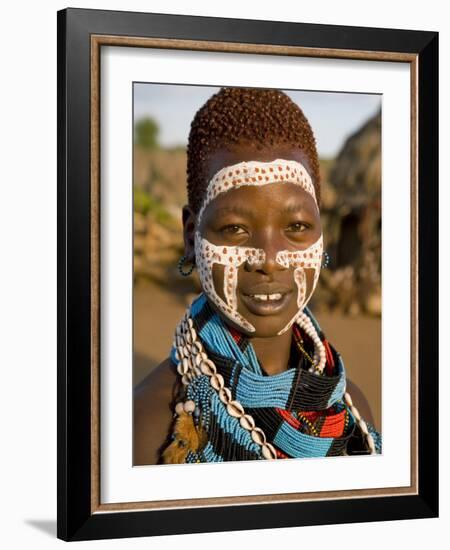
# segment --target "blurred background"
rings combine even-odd
[[[343,357],[348,377],[359,386],[369,401],[377,429],[381,431],[381,95],[365,94],[282,90],[300,106],[312,126],[316,139],[320,160],[322,183],[322,218],[325,249],[332,257],[328,268],[322,270],[317,288],[309,305],[330,341]],[[186,201],[186,146],[192,119],[197,111],[219,88],[215,87],[135,83],[133,91],[134,126],[134,158],[133,189],[134,211],[134,346],[133,381],[135,385],[168,356],[176,325],[194,296],[201,292],[196,270],[190,277],[180,277],[176,264],[183,253],[181,210]]]

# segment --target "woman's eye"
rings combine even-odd
[[[305,231],[308,227],[305,223],[301,222],[298,222],[291,224],[289,227],[291,231],[296,232],[301,232]]]
[[[242,235],[246,233],[246,232],[241,226],[235,225],[229,225],[222,228],[221,231],[222,232],[229,235]]]

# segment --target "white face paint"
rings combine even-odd
[[[299,185],[312,196],[317,204],[313,183],[305,167],[300,162],[277,159],[270,162],[246,161],[221,169],[209,182],[205,198],[197,218],[197,229],[195,233],[195,254],[198,271],[203,290],[224,315],[248,332],[255,332],[255,327],[237,311],[237,297],[236,293],[238,272],[238,268],[243,264],[255,265],[265,263],[265,250],[248,247],[216,245],[202,237],[198,229],[204,211],[208,204],[221,193],[247,185],[256,186],[284,182]],[[320,272],[323,250],[323,238],[322,233],[318,240],[306,249],[301,251],[283,250],[277,252],[275,261],[285,268],[294,267],[294,278],[298,290],[297,301],[298,311],[284,328],[277,333],[281,335],[289,329],[303,310],[314,291]],[[226,302],[216,293],[212,273],[214,264],[224,265],[224,295]],[[314,270],[312,289],[306,294],[307,286],[305,268]]]

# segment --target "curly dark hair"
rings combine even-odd
[[[300,107],[280,90],[255,88],[235,88],[223,87],[206,102],[196,113],[191,123],[187,149],[187,181],[188,203],[197,214],[202,203],[207,184],[207,161],[210,155],[219,149],[238,142],[253,142],[259,147],[287,144],[296,146],[305,153],[309,161],[318,204],[320,204],[320,170],[315,137],[308,121]]]

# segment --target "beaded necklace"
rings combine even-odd
[[[264,373],[249,339],[240,332],[230,328],[212,308],[203,292],[194,300],[177,327],[171,354],[172,361],[177,365],[184,391],[183,399],[176,404],[172,440],[162,455],[162,461],[167,463],[319,457],[347,454],[375,454],[381,452],[381,435],[368,423],[363,420],[347,392],[345,369],[341,357],[327,341],[311,312],[306,307],[292,328],[294,349],[291,355],[293,363],[285,372],[270,376]]]

